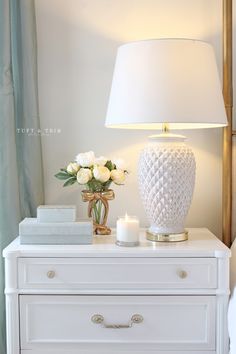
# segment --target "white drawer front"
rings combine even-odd
[[[215,296],[209,296],[89,296],[20,295],[20,313],[21,345],[22,349],[76,349],[101,350],[103,347],[107,349],[112,348],[127,350],[131,348],[141,350],[211,350],[215,350]],[[119,329],[107,328],[100,324],[93,323],[91,319],[94,314],[102,315],[106,324],[127,325],[134,314],[140,314],[143,318],[143,322],[135,324],[131,327]]]
[[[84,350],[80,352],[77,351],[79,350],[70,350],[66,349],[62,350],[61,349],[51,350],[31,350],[30,353],[29,352],[28,350],[23,350],[19,353],[24,354],[148,354],[148,353],[153,354],[216,354],[216,352],[214,351],[188,351],[185,353],[182,352],[184,351],[175,351],[177,350],[171,351],[159,351],[159,350],[154,352],[152,351],[143,350],[135,349],[135,351],[131,350],[127,351],[121,350],[110,349],[106,350],[106,348],[105,348],[100,351],[96,350]]]
[[[19,280],[19,287],[23,289],[60,289],[101,290],[117,289],[121,290],[150,289],[205,289],[217,287],[217,262],[215,258],[119,258],[75,258],[71,259],[67,258],[19,258],[18,276]]]

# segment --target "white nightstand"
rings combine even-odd
[[[67,245],[47,246],[20,245],[18,238],[3,251],[6,267],[6,290],[7,338],[8,354],[168,354],[215,354],[228,354],[227,311],[229,288],[229,262],[230,250],[206,229],[190,229],[189,241],[179,243],[154,243],[147,241],[142,233],[140,247],[124,248],[114,245],[114,236],[101,236],[94,238],[94,245],[72,246]]]

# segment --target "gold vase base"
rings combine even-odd
[[[184,231],[183,233],[173,234],[161,234],[151,233],[150,231],[146,231],[146,239],[155,242],[179,242],[188,240],[188,231]]]
[[[97,235],[110,235],[111,233],[111,229],[108,227],[104,225],[95,224],[94,222],[94,234]]]

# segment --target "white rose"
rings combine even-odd
[[[77,173],[79,169],[79,165],[75,162],[71,162],[71,164],[70,162],[66,169],[69,174],[73,174],[72,175]]]
[[[116,169],[121,170],[127,170],[128,167],[124,160],[120,158],[116,158],[118,159],[114,159],[113,163],[116,165]]]
[[[94,164],[96,165],[103,166],[107,163],[108,159],[106,157],[102,156],[101,156],[97,158],[95,158]]]
[[[90,152],[81,153],[77,155],[75,159],[78,164],[79,165],[83,167],[90,167],[94,164],[95,156],[93,151],[88,151]]]
[[[81,168],[77,173],[77,182],[80,184],[87,184],[92,178],[92,173],[90,169],[85,168]]]
[[[125,179],[125,175],[124,171],[119,169],[116,169],[111,171],[111,178],[115,184],[116,184],[120,185],[124,183]]]
[[[93,174],[95,179],[103,183],[107,182],[109,180],[110,176],[110,172],[108,168],[104,166],[95,166],[93,170]]]

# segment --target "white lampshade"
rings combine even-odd
[[[218,72],[213,49],[208,43],[199,40],[179,39],[160,39],[156,40],[147,40],[134,42],[123,45],[118,49],[106,120],[106,126],[116,128],[145,129],[160,129],[164,123],[168,123],[169,129],[185,129],[219,127],[227,125],[227,120]]]

